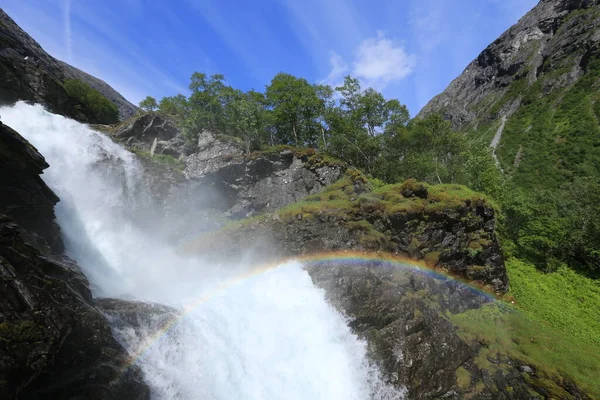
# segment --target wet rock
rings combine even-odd
[[[54,222],[54,206],[59,199],[38,176],[48,166],[37,150],[16,132],[5,125],[0,125],[0,258],[0,399],[148,399],[149,391],[138,368],[131,368],[124,372],[123,367],[128,360],[126,352],[114,338],[104,314],[93,305],[88,281],[76,263],[63,255],[59,228]]]

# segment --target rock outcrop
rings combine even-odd
[[[490,120],[512,115],[522,102],[519,95],[525,87],[532,85],[540,79],[544,80],[542,91],[547,94],[553,90],[571,85],[583,75],[590,61],[598,57],[600,37],[600,12],[597,0],[541,0],[539,4],[489,46],[473,61],[469,64],[462,74],[453,81],[444,92],[433,98],[420,112],[419,117],[435,112],[441,113],[450,120],[455,128],[466,128]],[[520,87],[515,86],[514,82],[519,82]]]
[[[81,105],[76,104],[68,95],[61,84],[67,79],[77,79],[82,81],[97,90],[117,106],[121,118],[126,119],[134,114],[138,109],[105,82],[61,61],[57,60],[44,51],[40,45],[17,25],[4,11],[0,8],[0,104],[13,103],[19,100],[29,101],[43,104],[51,111],[86,122],[95,122],[88,120],[90,114],[80,109]]]
[[[206,148],[188,157],[184,173],[189,180],[190,189],[199,193],[206,192],[217,194],[211,207],[223,210],[226,216],[234,218],[245,218],[253,214],[273,211],[287,205],[301,200],[307,196],[318,193],[339,179],[343,174],[345,166],[320,161],[319,156],[311,152],[303,153],[285,149],[259,153],[244,156],[239,148],[211,137]]]
[[[187,156],[192,150],[181,133],[175,122],[164,116],[158,113],[151,112],[147,112],[140,115],[130,118],[123,122],[113,126],[109,125],[98,125],[93,128],[108,134],[118,141],[123,143],[129,148],[135,151],[140,151],[154,155],[167,155],[178,159]]]
[[[239,248],[256,250],[257,254],[268,254],[271,259],[330,251],[346,250],[372,252],[384,252],[422,260],[456,276],[475,282],[500,294],[506,292],[508,284],[504,263],[495,233],[495,210],[484,198],[474,192],[468,192],[461,198],[452,185],[433,187],[430,194],[425,185],[409,181],[401,185],[393,185],[372,192],[365,178],[355,170],[349,170],[343,179],[328,187],[320,194],[308,197],[299,205],[294,204],[259,218],[230,225],[224,231],[208,234],[188,246],[190,252],[210,253],[211,249],[218,248],[220,255],[235,258]],[[223,248],[218,244],[227,242],[227,247]]]
[[[489,300],[479,294],[467,293],[454,282],[407,271],[384,262],[364,262],[359,266],[341,262],[319,263],[307,266],[314,284],[326,290],[328,300],[349,318],[349,324],[353,331],[368,341],[371,357],[378,363],[389,382],[408,391],[407,398],[416,400],[437,398],[450,399],[536,399],[540,398],[591,399],[568,379],[539,370],[520,360],[497,354],[484,354],[487,343],[482,340],[469,340],[463,337],[460,331],[452,321],[452,315],[460,308],[466,307],[476,309]]]
[[[140,370],[134,367],[124,371],[123,367],[128,360],[126,352],[113,337],[106,318],[93,304],[88,282],[75,262],[61,255],[62,247],[58,226],[54,222],[54,206],[59,199],[38,176],[48,166],[37,150],[16,132],[5,125],[0,125],[0,190],[0,283],[0,390],[0,397],[4,399],[36,399],[69,398],[102,399],[149,399],[149,390],[143,382]]]
[[[115,125],[94,125],[93,128],[107,134],[137,153],[147,172],[150,190],[166,209],[176,210],[183,215],[209,209],[227,218],[240,219],[260,212],[270,212],[319,192],[339,179],[346,169],[346,165],[318,154],[312,149],[300,150],[285,146],[248,154],[235,138],[205,131],[200,134],[196,146],[191,146],[173,121],[157,113],[145,113]],[[174,218],[171,213],[167,218]]]

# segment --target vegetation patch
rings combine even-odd
[[[62,84],[69,96],[85,107],[92,115],[95,121],[101,124],[111,124],[119,121],[119,111],[115,104],[113,103],[98,91],[90,87],[89,85],[82,81],[77,79],[68,79]]]
[[[168,168],[181,173],[185,167],[185,162],[178,159],[174,157],[169,155],[157,154],[151,155],[150,152],[133,147],[129,149],[129,150],[138,156],[152,161],[158,164],[168,167]]]
[[[583,389],[594,395],[600,395],[600,382],[597,378],[600,374],[600,353],[598,346],[575,340],[550,326],[531,319],[526,314],[504,304],[492,303],[478,309],[447,316],[457,326],[459,335],[470,342],[479,343],[482,347],[475,361],[479,367],[492,374],[509,366],[498,361],[509,357],[531,367],[536,372],[529,377],[532,382],[548,389],[555,398],[572,398],[560,384],[562,376],[568,377]]]
[[[25,321],[5,322],[0,323],[0,341],[9,342],[34,342],[42,340],[44,337],[44,332],[42,328],[36,325],[33,321],[23,320]]]
[[[587,343],[598,347],[597,351],[600,355],[600,281],[586,277],[565,266],[561,267],[558,271],[549,273],[541,272],[532,264],[516,259],[509,259],[506,263],[508,273],[511,284],[511,294],[514,298],[518,308],[530,318],[548,325],[561,332],[567,337],[571,337],[573,341]]]

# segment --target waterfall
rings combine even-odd
[[[77,261],[90,280],[94,295],[157,302],[179,309],[187,307],[185,315],[171,329],[156,335],[158,327],[149,325],[136,328],[113,324],[114,333],[131,354],[141,354],[137,359],[155,399],[380,399],[401,398],[402,394],[383,384],[377,369],[368,362],[366,344],[350,331],[344,318],[326,301],[324,291],[314,287],[308,274],[298,262],[290,262],[275,269],[240,280],[209,296],[205,294],[247,271],[249,267],[242,265],[214,265],[196,257],[183,256],[166,241],[154,225],[141,220],[155,217],[160,211],[138,212],[150,194],[145,190],[143,169],[132,154],[106,136],[72,120],[45,111],[40,105],[18,104],[0,109],[2,121],[20,133],[43,154],[50,165],[42,177],[61,199],[55,210],[63,233],[67,254]],[[142,344],[148,347],[142,353],[139,348]],[[199,297],[206,300],[195,303]]]

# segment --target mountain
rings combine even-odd
[[[597,122],[600,115],[600,98],[597,94],[600,77],[599,45],[600,37],[600,10],[598,0],[543,0],[518,22],[485,49],[445,90],[430,101],[417,116],[422,117],[434,113],[440,113],[458,129],[470,133],[472,137],[489,142],[494,149],[498,160],[505,172],[511,173],[518,184],[527,187],[543,186],[555,187],[578,176],[600,175],[600,127]]]
[[[125,119],[135,114],[137,108],[105,82],[49,55],[36,41],[19,27],[4,11],[0,8],[0,103],[12,103],[19,100],[25,100],[44,104],[51,110],[74,117],[80,120],[84,119],[88,122],[100,122],[89,116],[94,113],[86,110],[83,104],[83,117],[79,111],[82,107],[70,97],[63,86],[66,79],[73,79],[81,81],[99,92],[117,107],[120,119]]]

